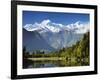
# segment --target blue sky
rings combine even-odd
[[[58,12],[60,13],[56,12],[46,12],[32,11],[23,11],[23,26],[27,24],[34,24],[36,22],[40,23],[41,22],[44,20],[50,19],[49,20],[55,23],[59,23],[65,25],[77,22],[78,21],[85,22],[89,22],[90,21],[89,18],[89,14],[75,13],[62,13]]]

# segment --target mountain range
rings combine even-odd
[[[82,38],[85,33],[89,31],[89,23],[83,23],[79,21],[73,24],[64,25],[62,24],[54,23],[49,20],[44,20],[40,23],[37,23],[37,22],[33,24],[26,24],[23,28],[23,47],[24,45],[27,49],[27,51],[32,52],[34,50],[40,50],[49,51],[47,52],[52,51],[59,50],[65,47],[70,47]]]

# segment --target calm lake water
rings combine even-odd
[[[86,59],[82,60],[77,60],[71,59],[73,60],[45,60],[41,61],[37,60],[39,61],[28,60],[24,60],[23,64],[23,68],[27,69],[28,68],[41,68],[54,67],[62,67],[75,66],[85,66],[89,65],[86,61]]]

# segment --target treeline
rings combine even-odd
[[[47,53],[44,51],[38,50],[34,51],[31,53],[27,52],[26,47],[24,47],[23,50],[23,57],[26,58],[30,58],[28,57],[33,58],[31,57],[35,58],[34,57],[36,58],[41,57],[60,57],[60,54],[57,54],[60,52],[58,51]]]
[[[60,56],[73,57],[79,57],[80,58],[89,57],[89,44],[90,46],[89,41],[89,32],[85,34],[84,35],[83,37],[80,41],[76,42],[76,44],[71,47],[67,48],[63,48],[63,49],[59,51]],[[61,54],[60,55],[60,53],[61,53]]]

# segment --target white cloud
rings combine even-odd
[[[75,33],[79,34],[77,33],[82,34],[83,34],[87,32],[88,31],[89,31],[90,27],[89,22],[87,23],[88,22],[84,23],[83,23],[79,21],[73,24],[73,29],[75,32]]]
[[[86,33],[88,30],[89,32],[90,27],[89,23],[85,23],[87,24],[81,24],[81,26],[78,25],[79,29],[75,31],[77,32],[75,33],[81,33],[79,34]]]

